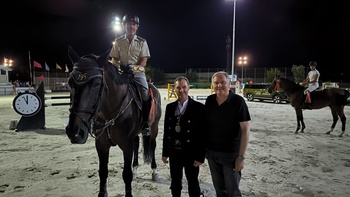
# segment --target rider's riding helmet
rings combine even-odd
[[[312,60],[309,64],[309,66],[317,66],[317,62],[313,61]]]
[[[138,26],[139,24],[139,17],[133,14],[127,14],[123,17],[122,22],[124,24],[128,22],[135,22]]]

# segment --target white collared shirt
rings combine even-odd
[[[182,115],[187,107],[188,102],[188,98],[183,104],[183,105],[178,101],[177,109],[175,111],[175,116]]]

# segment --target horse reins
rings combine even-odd
[[[95,135],[90,129],[90,135],[96,139],[101,135],[102,135],[103,131],[110,126],[114,125],[116,120],[120,117],[131,104],[134,100],[134,98],[130,99],[125,105],[124,104],[127,99],[125,99],[127,95],[128,94],[125,94],[123,99],[121,100],[123,101],[121,105],[121,106],[125,106],[124,108],[118,108],[120,109],[114,118],[111,119],[107,121],[103,122],[98,121],[95,117],[92,120],[92,124],[96,124],[95,123],[100,126],[104,126],[97,130],[95,130],[95,133],[98,133],[98,135]],[[109,128],[107,134],[109,139],[111,139],[110,135],[110,131]],[[129,91],[128,92],[129,94]]]

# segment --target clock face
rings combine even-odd
[[[14,98],[13,105],[14,110],[19,114],[23,116],[32,116],[36,114],[41,108],[41,99],[34,93],[23,93],[18,95]]]

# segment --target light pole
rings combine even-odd
[[[236,4],[237,0],[230,0],[228,1],[233,1],[233,26],[232,41],[232,70],[231,68],[232,80],[234,76],[234,61],[235,63],[234,59],[235,61],[234,55],[235,49],[234,51],[235,47],[235,20],[236,8]]]
[[[9,59],[4,57],[4,66],[9,68],[6,70],[6,83],[10,82],[9,81],[9,78],[8,71],[11,70],[9,71],[13,70],[9,67],[12,67],[13,63],[13,60]]]
[[[115,38],[116,38],[118,37],[118,33],[122,30],[122,27],[119,17],[115,17],[113,21],[112,22],[113,31],[115,32]]]
[[[247,64],[248,63],[248,59],[247,56],[243,56],[245,57],[239,57],[238,62],[238,64],[242,65],[242,77],[241,75],[242,79],[242,85],[244,82],[243,83],[244,78],[244,71],[243,73],[244,69],[243,71],[243,66]]]
[[[5,58],[4,59],[4,66],[9,67],[11,67],[13,63],[13,60]]]
[[[231,49],[231,39],[229,35],[228,35],[226,39],[226,45],[227,55],[226,68],[226,72],[229,72],[230,66],[230,59],[231,59],[230,57],[231,53],[230,55]]]

